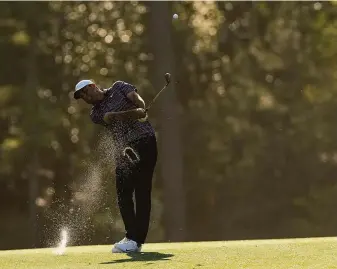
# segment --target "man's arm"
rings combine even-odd
[[[130,100],[139,108],[145,109],[145,103],[141,96],[135,91],[132,91],[130,92],[126,95],[129,100]]]
[[[136,108],[138,109],[126,110],[128,111],[114,112],[109,112],[105,113],[103,119],[105,123],[111,124],[115,119],[124,120],[137,120],[146,117],[146,113],[144,109],[140,108]]]

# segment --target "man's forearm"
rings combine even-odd
[[[126,96],[139,108],[145,109],[145,103],[141,96],[135,92],[131,92]]]
[[[134,109],[130,110],[117,112],[107,112],[104,116],[104,120],[106,123],[110,123],[114,120],[116,119],[121,120],[136,120],[144,117],[144,115],[138,111],[140,110],[138,109]]]
[[[143,99],[138,96],[137,97],[139,98],[135,98],[134,101],[135,105],[139,108],[145,109],[145,103]]]

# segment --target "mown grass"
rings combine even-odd
[[[123,268],[150,268],[160,269],[164,268],[185,269],[197,268],[232,269],[255,269],[259,268],[270,269],[324,269],[337,268],[337,238],[309,238],[303,239],[263,240],[220,242],[175,243],[155,244],[144,244],[143,252],[136,254],[114,254],[110,252],[112,246],[91,246],[71,247],[67,248],[65,254],[61,256],[55,255],[52,249],[41,249],[0,251],[0,269],[7,269],[43,269],[65,269],[112,268],[116,269]]]

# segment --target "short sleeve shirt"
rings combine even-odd
[[[131,100],[127,98],[127,94],[133,91],[137,91],[136,87],[131,84],[127,83],[123,81],[116,81],[110,88],[106,90],[105,94],[105,98],[101,101],[93,106],[90,115],[91,118],[94,123],[102,125],[106,127],[111,131],[114,138],[117,142],[123,142],[125,143],[140,139],[146,136],[155,135],[155,131],[151,125],[148,121],[142,122],[137,121],[139,120],[121,120],[115,119],[111,124],[107,124],[103,119],[105,113],[110,112],[117,112],[124,111],[137,108],[137,107]]]

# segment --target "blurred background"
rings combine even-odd
[[[147,103],[164,85],[164,72],[170,72],[174,82],[160,98],[148,116],[157,131],[159,157],[154,180],[153,209],[148,242],[255,239],[297,237],[334,236],[337,232],[337,68],[337,5],[332,2],[113,2],[66,2],[0,2],[0,45],[1,61],[0,86],[0,249],[26,248],[56,246],[62,229],[68,229],[72,245],[95,244],[111,244],[123,237],[123,226],[118,211],[115,194],[114,165],[112,161],[113,143],[102,127],[92,124],[89,117],[90,106],[72,99],[74,86],[79,79],[92,79],[102,88],[110,87],[116,80],[124,80],[135,85]],[[178,19],[172,17],[176,12]]]

